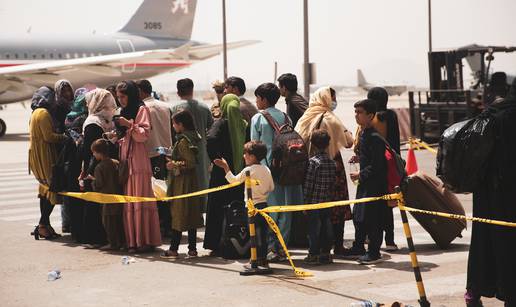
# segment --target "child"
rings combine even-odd
[[[99,162],[94,170],[94,175],[92,185],[94,191],[109,194],[120,194],[122,190],[118,182],[119,177],[118,172],[118,161],[109,158],[109,146],[106,140],[102,139],[98,139],[91,144],[91,150],[95,159]],[[123,204],[104,204],[102,208],[102,223],[106,232],[108,244],[102,247],[101,250],[116,250],[123,247],[125,240],[122,213],[123,215]]]
[[[168,176],[167,182],[168,186],[167,195],[172,196],[190,193],[198,190],[198,184],[196,171],[198,147],[197,146],[201,139],[195,128],[193,118],[190,112],[185,110],[181,110],[174,114],[172,118],[172,124],[175,131],[177,140],[174,145],[172,150],[171,157],[167,162]],[[161,255],[162,258],[178,258],[178,249],[183,231],[188,231],[188,257],[196,257],[198,254],[196,246],[197,234],[197,228],[202,227],[203,223],[199,197],[191,197],[171,201],[170,211],[172,216],[171,225],[172,231],[170,247],[168,251],[164,251]]]
[[[359,181],[356,198],[373,197],[385,195],[387,192],[387,167],[385,157],[385,143],[381,140],[373,126],[373,121],[376,111],[376,102],[370,99],[366,99],[355,103],[355,117],[358,124],[362,129],[359,152],[360,172],[350,173],[350,179]],[[386,201],[377,201],[369,203],[353,206],[353,216],[355,227],[355,241],[352,248],[344,253],[345,256],[356,257],[360,256],[358,260],[360,264],[373,264],[381,261],[380,247],[382,243],[383,225]],[[367,253],[365,252],[364,243],[366,235],[369,240]]]
[[[267,151],[267,147],[261,141],[249,141],[244,146],[244,158],[246,166],[236,177],[230,170],[228,163],[223,159],[215,159],[214,163],[225,170],[227,181],[231,183],[236,182],[244,182],[246,177],[246,171],[250,171],[251,178],[258,180],[261,184],[252,186],[252,198],[257,209],[262,209],[267,207],[267,198],[270,192],[274,191],[274,183],[269,169],[259,162],[266,157]],[[255,216],[255,222],[257,241],[257,258],[259,266],[269,267],[266,259],[267,253],[267,224],[264,218],[259,214]],[[247,202],[247,192],[245,189],[245,198]]]
[[[314,156],[309,159],[303,190],[304,197],[307,204],[315,204],[334,200],[335,190],[336,165],[335,161],[331,159],[327,151],[330,141],[330,136],[326,131],[318,129],[313,132],[310,139],[311,144],[315,151]],[[303,260],[308,264],[327,264],[333,262],[329,254],[333,244],[333,227],[330,219],[331,209],[307,210],[308,220],[309,255]]]

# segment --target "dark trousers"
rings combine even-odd
[[[171,228],[170,221],[171,221],[170,206],[170,202],[157,202],[158,214],[160,223],[161,233],[167,235],[167,230]],[[150,158],[151,168],[153,173],[153,177],[160,180],[165,180],[167,175],[166,165],[166,161],[164,156],[158,156],[156,157]]]
[[[50,216],[55,206],[51,204],[49,200],[41,196],[40,201],[40,212],[41,216],[39,222],[40,225],[50,226]]]
[[[343,220],[336,224],[333,224],[334,242],[334,248],[336,249],[340,248],[344,246],[344,235],[345,221]]]
[[[174,229],[172,229],[171,238],[170,248],[168,249],[176,251],[178,250],[182,235],[182,232]],[[192,229],[188,230],[188,247],[189,251],[196,250],[197,229]]]
[[[383,206],[385,206],[384,201],[379,203],[366,204],[366,208],[363,221],[354,221],[355,231],[355,241],[353,244],[353,248],[360,251],[364,250],[365,237],[367,237],[369,241],[367,252],[372,256],[376,257],[380,257],[380,249],[383,239],[383,228],[384,214],[385,210]]]
[[[266,259],[268,248],[268,225],[266,221],[262,215],[258,214],[254,216],[255,227],[255,231],[256,235],[255,239],[256,241],[257,255],[257,259],[262,260]],[[267,203],[263,202],[264,203],[259,203],[254,206],[258,209],[263,209],[267,207]]]
[[[321,209],[317,210],[307,210],[308,220],[308,232],[309,250],[309,254],[312,255],[329,254],[333,243],[333,226],[330,220],[330,213],[329,209]]]
[[[393,207],[388,207],[387,205],[385,209],[384,220],[385,241],[387,245],[394,245],[394,230],[393,211]]]

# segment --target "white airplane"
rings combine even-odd
[[[166,72],[176,71],[203,60],[216,56],[222,52],[223,44],[204,44],[190,40],[193,26],[197,0],[144,0],[134,15],[118,32],[107,35],[98,35],[62,37],[51,34],[38,36],[30,34],[30,39],[4,35],[5,31],[0,35],[0,105],[21,101],[31,98],[35,90],[43,85],[52,86],[58,79],[68,79],[76,88],[85,84],[94,84],[100,87],[104,87],[122,80],[147,78]],[[228,50],[257,43],[257,41],[240,41],[227,44]],[[5,135],[6,125],[0,118],[0,136]]]
[[[371,88],[379,86],[383,87],[387,92],[389,96],[396,95],[400,96],[402,94],[406,91],[407,91],[407,86],[405,85],[388,85],[384,86],[371,84],[367,82],[361,70],[359,68],[357,71],[357,80],[358,86],[368,92]]]

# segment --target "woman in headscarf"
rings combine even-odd
[[[245,133],[247,124],[244,120],[240,111],[240,101],[237,95],[227,94],[222,99],[220,103],[221,118],[216,120],[208,132],[207,137],[207,149],[210,160],[223,158],[227,161],[232,172],[237,173],[241,171],[243,167],[243,146],[245,142]],[[221,240],[224,215],[224,207],[234,201],[243,201],[243,186],[238,186],[233,188],[209,194],[208,201],[206,219],[206,227],[203,247],[212,251],[210,255],[221,255]],[[215,187],[227,184],[224,172],[222,168],[214,167],[211,173],[210,182],[210,187]]]
[[[52,176],[52,166],[56,163],[58,154],[55,146],[65,140],[65,135],[54,132],[53,115],[56,109],[56,104],[53,90],[47,87],[41,87],[33,95],[31,107],[33,111],[30,121],[29,128],[30,137],[29,154],[29,165],[30,169],[40,184],[38,196],[40,199],[40,206],[41,218],[33,233],[36,240],[40,237],[51,239],[58,236],[50,224],[50,215],[55,205],[58,201],[58,194],[49,191],[49,187]]]
[[[54,119],[56,132],[61,133],[65,132],[65,120],[68,113],[70,112],[72,103],[74,99],[74,93],[73,88],[71,84],[68,80],[63,79],[56,82],[54,86],[56,106],[55,115]]]
[[[66,191],[72,192],[75,191],[79,191],[78,176],[79,178],[81,167],[81,161],[76,142],[79,142],[83,124],[88,114],[84,95],[88,90],[85,88],[80,88],[75,91],[74,100],[72,104],[71,110],[66,116],[65,122],[66,134],[70,136],[74,142],[67,142],[63,148],[65,168],[66,186]],[[62,232],[65,233],[70,233],[72,230],[72,209],[70,203],[80,202],[78,201],[80,200],[64,196],[61,208]],[[73,238],[77,232],[72,233]]]
[[[490,120],[489,125],[494,133],[494,145],[487,163],[485,177],[473,193],[473,216],[479,218],[500,220],[515,223],[516,219],[516,212],[514,187],[516,180],[516,164],[514,160],[516,152],[516,78],[514,79],[508,94],[505,99],[496,100],[484,111]],[[513,275],[516,270],[516,262],[514,258],[516,251],[516,228],[474,222],[472,226],[471,235],[471,242],[469,250],[466,288],[467,292],[465,296],[467,306],[481,306],[480,297],[494,297],[505,302],[504,306],[516,306],[516,280]]]
[[[126,161],[129,169],[129,177],[124,188],[125,194],[132,196],[154,197],[151,180],[152,174],[150,160],[145,145],[146,140],[148,139],[151,127],[150,111],[139,98],[138,89],[135,83],[131,81],[123,81],[118,84],[116,89],[118,99],[122,107],[121,116],[117,121],[117,125],[121,128],[121,132],[123,136],[120,140],[120,154],[121,162]],[[124,227],[127,246],[130,252],[141,251],[150,251],[161,244],[160,226],[156,202],[147,202],[145,203],[127,203],[124,207]]]
[[[313,94],[310,100],[308,108],[298,122],[295,129],[305,141],[306,144],[310,144],[310,139],[312,131],[316,129],[321,129],[327,131],[331,138],[328,150],[329,155],[333,158],[337,166],[337,170],[335,190],[335,200],[348,200],[349,196],[345,169],[341,154],[339,149],[346,148],[350,148],[353,144],[353,138],[352,134],[343,124],[333,111],[337,108],[337,103],[335,91],[329,87],[322,87]],[[335,240],[334,245],[334,254],[341,254],[344,250],[343,242],[345,220],[351,219],[351,211],[349,206],[332,208],[331,220],[333,225],[334,236]],[[313,153],[313,149],[310,149],[310,157]]]
[[[83,181],[83,189],[86,191],[93,191],[91,183],[91,179],[88,179],[88,175],[93,176],[94,170],[96,163],[91,150],[91,144],[98,139],[102,138],[104,133],[109,132],[114,128],[112,120],[116,106],[113,96],[108,91],[101,89],[96,89],[89,92],[85,95],[86,104],[88,108],[88,116],[83,124],[83,137],[84,135],[82,150],[82,171],[80,177]],[[102,223],[102,219],[101,212],[103,207],[99,204],[90,202],[85,204],[82,213],[82,224],[78,223],[75,224],[78,229],[78,236],[81,243],[90,244],[100,246],[106,244],[106,235]],[[77,204],[77,211],[81,210],[80,209],[81,204]],[[80,211],[76,216],[81,217]]]

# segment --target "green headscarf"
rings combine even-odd
[[[86,115],[88,114],[88,110],[86,106],[85,94],[81,94],[75,98],[72,104],[71,111],[67,114],[66,118],[69,120],[73,120],[78,117],[82,115]]]
[[[247,122],[243,118],[240,111],[240,101],[237,95],[231,94],[227,94],[222,99],[220,103],[220,109],[222,113],[222,118],[227,119],[231,143],[232,147],[233,161],[234,172],[239,173],[243,168],[243,148],[245,141],[245,131],[247,126]]]

